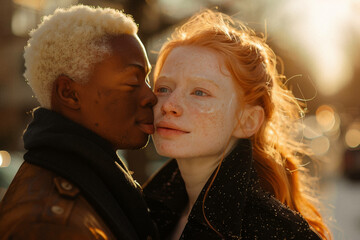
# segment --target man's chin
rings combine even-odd
[[[147,140],[143,140],[145,141],[137,148],[135,149],[142,149],[146,148],[149,143],[150,137],[150,135],[148,135],[146,139]]]
[[[145,148],[148,144],[150,139],[150,134],[143,138],[145,139],[139,140],[139,141],[126,144],[122,143],[123,144],[118,144],[118,145],[117,149],[122,150],[134,150],[141,149]]]

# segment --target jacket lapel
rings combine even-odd
[[[255,180],[253,176],[251,142],[246,139],[240,139],[234,150],[226,157],[222,163],[218,173],[210,189],[206,198],[204,198],[206,190],[209,186],[214,174],[210,178],[202,190],[190,214],[189,219],[195,221],[208,228],[208,225],[205,219],[204,214],[211,225],[214,228],[226,238],[231,238],[234,236],[240,236],[241,232],[241,228],[238,227],[242,225],[245,205],[246,205],[248,191],[252,190]],[[203,203],[204,205],[204,213],[203,210]]]

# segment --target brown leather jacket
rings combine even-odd
[[[78,188],[64,178],[60,177],[52,172],[37,166],[24,162],[10,185],[6,194],[0,204],[0,240],[9,239],[15,240],[18,239],[25,239],[29,240],[36,239],[96,239],[100,240],[105,239],[116,239],[109,229],[93,208],[82,195]]]

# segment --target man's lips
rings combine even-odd
[[[153,134],[154,132],[154,125],[151,123],[140,123],[139,126],[142,131],[148,134]]]

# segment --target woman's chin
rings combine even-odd
[[[177,158],[179,155],[178,151],[180,150],[178,148],[177,151],[170,148],[172,147],[168,146],[166,145],[168,144],[156,144],[154,141],[154,145],[156,150],[159,155],[164,157],[171,158]]]

